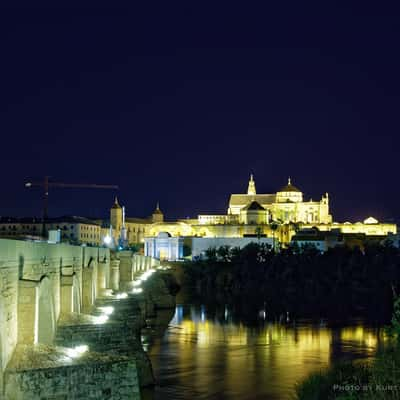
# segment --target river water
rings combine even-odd
[[[290,320],[290,316],[284,316],[278,321],[269,321],[263,310],[257,311],[258,321],[250,325],[246,323],[246,319],[233,316],[226,305],[218,308],[202,305],[178,304],[175,310],[159,312],[154,322],[154,327],[143,335],[144,346],[151,359],[157,383],[156,387],[144,393],[144,400],[176,400],[180,399],[197,400],[225,400],[293,399],[295,385],[312,373],[326,368],[334,363],[345,360],[368,360],[373,358],[377,350],[384,342],[383,329],[355,320],[346,323],[334,324],[324,321]]]

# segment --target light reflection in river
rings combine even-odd
[[[173,317],[164,333],[160,331],[150,339],[149,353],[158,384],[155,390],[146,393],[146,398],[161,400],[190,399],[230,400],[243,399],[287,399],[293,396],[295,384],[301,381],[312,372],[325,368],[333,362],[345,359],[364,359],[373,357],[383,337],[379,329],[368,327],[359,322],[344,327],[330,328],[323,324],[302,323],[282,323],[263,321],[257,326],[247,326],[241,322],[233,321],[226,307],[219,313],[207,313],[206,306],[177,306]]]

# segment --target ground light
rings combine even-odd
[[[70,348],[66,349],[66,351],[67,355],[71,358],[75,358],[80,357],[83,353],[87,352],[89,348],[88,347],[87,345],[80,345],[73,348]]]
[[[110,306],[102,306],[97,308],[102,311],[105,315],[111,315],[114,311],[114,307]]]
[[[95,319],[94,323],[95,322],[97,324],[103,324],[107,322],[109,318],[109,316],[105,314],[102,314],[104,315],[94,317]]]
[[[149,270],[143,273],[138,279],[141,281],[146,281],[155,271],[156,270],[153,269]]]
[[[161,266],[157,267],[158,270],[169,270],[172,268],[168,266],[163,266],[159,265]]]
[[[151,269],[147,271],[146,271],[142,274],[135,280],[133,282],[133,288],[131,293],[134,294],[138,294],[143,292],[143,289],[140,287],[142,283],[146,281],[150,276],[156,272],[156,270],[155,269]]]

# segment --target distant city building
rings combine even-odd
[[[317,228],[307,228],[299,231],[294,235],[291,240],[291,245],[297,245],[300,250],[306,247],[314,247],[321,252],[324,252],[331,248],[344,244],[343,234],[341,233],[339,229],[333,229],[330,231],[321,231]]]
[[[125,217],[125,209],[119,203],[116,197],[114,203],[110,210],[110,218],[109,225],[114,243],[121,243],[121,240],[126,242],[127,245],[133,245],[143,243],[147,228],[155,223],[163,223],[164,219],[164,216],[157,203],[156,208],[151,216],[147,218],[133,218]],[[104,227],[104,220],[103,225]]]
[[[60,240],[66,242],[78,244],[98,245],[102,243],[102,229],[101,224],[86,218],[74,216],[67,216],[56,218],[47,218],[45,225],[45,232],[60,230]],[[23,238],[40,239],[42,232],[43,224],[41,219],[37,218],[22,218],[0,217],[0,238]]]
[[[343,234],[361,235],[367,237],[385,237],[390,233],[394,234],[398,231],[396,225],[392,223],[381,223],[371,216],[364,221],[354,223],[346,222],[342,223],[334,222],[329,209],[330,200],[328,194],[323,195],[319,201],[305,200],[303,192],[292,183],[291,179],[275,193],[269,194],[258,194],[254,178],[252,174],[248,183],[247,193],[230,195],[226,214],[200,215],[196,218],[190,219],[166,220],[158,204],[152,215],[146,218],[133,218],[125,217],[124,209],[116,199],[111,209],[109,227],[114,244],[125,242],[130,245],[146,242],[145,254],[153,254],[157,246],[154,241],[160,240],[174,242],[173,238],[190,237],[213,238],[231,238],[262,237],[271,239],[280,246],[288,246],[293,236],[300,230],[316,228],[320,232],[339,232]],[[159,238],[160,233],[167,233],[169,239],[163,236]]]

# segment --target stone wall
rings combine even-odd
[[[7,400],[35,400],[39,399],[54,400],[66,400],[75,399],[90,400],[106,399],[115,400],[125,399],[140,400],[140,395],[135,361],[127,358],[108,356],[91,352],[77,360],[69,359],[63,348],[51,348],[41,345],[33,347],[18,347],[5,376],[6,384],[6,391],[5,396]]]
[[[142,311],[139,307],[139,301],[132,297],[120,300],[100,299],[95,303],[99,307],[111,307],[115,310],[110,316],[109,322],[102,324],[95,323],[96,317],[85,315],[76,315],[62,316],[60,320],[55,341],[57,346],[73,347],[78,346],[83,344],[88,345],[91,351],[130,357],[136,361],[140,386],[145,386],[154,385],[154,377],[150,361],[141,344],[141,330],[145,325]]]
[[[138,387],[153,384],[154,380],[150,361],[141,344],[140,331],[145,324],[144,315],[147,309],[146,304],[171,307],[175,304],[173,299],[158,278],[151,279],[154,285],[149,285],[145,297],[118,292],[122,289],[129,290],[132,286],[135,276],[159,264],[157,260],[127,252],[121,252],[111,255],[109,249],[23,241],[0,239],[0,400],[7,399],[140,399]],[[84,355],[73,360],[69,355],[77,345],[86,347]],[[101,312],[102,307],[113,308],[113,313],[109,317]]]
[[[43,242],[35,242],[1,239],[0,244],[0,399],[4,390],[4,372],[12,356],[18,342],[26,342],[37,343],[39,338],[37,330],[39,323],[45,321],[47,317],[39,318],[43,313],[40,306],[47,308],[48,304],[52,304],[53,308],[51,312],[54,323],[53,330],[55,331],[55,323],[58,319],[61,309],[61,290],[60,281],[63,273],[73,274],[79,284],[76,290],[82,295],[82,270],[88,268],[89,260],[94,260],[92,269],[97,270],[97,263],[107,259],[109,264],[110,254],[108,249],[90,247],[72,246],[65,244],[50,244]],[[51,337],[55,332],[47,332]],[[49,293],[43,293],[48,289]],[[49,282],[45,286],[44,282]]]

